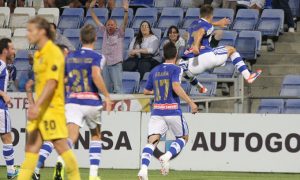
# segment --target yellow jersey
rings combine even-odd
[[[35,53],[34,58],[34,63],[33,67],[35,82],[35,101],[39,98],[43,91],[47,81],[50,80],[56,80],[58,83],[53,96],[49,102],[45,102],[42,106],[39,118],[35,120],[29,120],[28,122],[27,129],[29,132],[34,130],[39,129],[41,133],[44,140],[51,140],[55,139],[66,138],[68,134],[67,133],[65,113],[64,90],[64,70],[65,68],[64,57],[59,47],[49,40],[44,46],[44,47]]]

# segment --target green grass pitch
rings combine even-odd
[[[268,173],[244,173],[222,172],[210,172],[188,171],[176,171],[172,170],[168,176],[161,176],[158,171],[150,171],[149,178],[151,180],[300,180],[300,174],[290,174]],[[125,170],[105,169],[101,169],[101,176],[102,180],[137,180],[137,174],[138,170]],[[52,180],[52,176],[53,170],[52,168],[44,168],[41,172],[42,177],[40,178],[43,180]],[[87,169],[81,169],[81,174],[82,180],[88,180],[88,176],[89,170]],[[6,179],[6,167],[0,167],[0,180]]]

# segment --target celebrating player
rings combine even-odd
[[[160,141],[160,137],[164,135],[168,129],[171,129],[177,139],[171,145],[169,150],[163,155],[159,159],[162,166],[161,172],[163,175],[167,175],[169,171],[169,160],[180,152],[185,145],[188,139],[188,129],[186,121],[182,118],[182,112],[180,108],[180,98],[186,101],[191,107],[192,113],[196,113],[198,110],[197,106],[189,97],[182,88],[180,84],[182,72],[181,68],[175,65],[177,57],[177,50],[174,44],[170,42],[165,45],[163,49],[165,60],[166,62],[154,68],[150,73],[144,92],[147,95],[154,94],[154,102],[150,120],[148,126],[148,144],[144,147],[141,158],[142,164],[138,176],[140,180],[148,180],[148,167],[155,148]]]
[[[61,51],[53,42],[53,32],[51,31],[50,24],[43,18],[39,17],[35,17],[28,22],[28,39],[31,44],[36,44],[39,50],[34,54],[34,64],[35,90],[36,94],[35,101],[30,106],[28,110],[28,119],[27,128],[28,136],[25,152],[25,159],[21,167],[20,175],[18,177],[19,180],[30,180],[38,160],[39,155],[38,154],[43,141],[51,141],[54,145],[55,149],[65,162],[68,179],[73,180],[80,180],[80,176],[77,162],[73,153],[69,148],[67,140],[68,133],[66,125],[64,103],[64,58]]]
[[[192,85],[198,85],[201,93],[206,90],[195,78],[195,76],[205,71],[225,64],[228,58],[229,58],[248,83],[253,83],[259,76],[262,72],[260,69],[253,73],[251,73],[247,67],[239,54],[234,47],[230,46],[220,46],[216,48],[211,48],[210,43],[211,36],[213,32],[214,28],[212,23],[213,13],[213,7],[209,5],[202,5],[200,12],[201,19],[197,20],[192,23],[189,29],[189,39],[188,44],[190,48],[184,53],[183,59],[187,59],[187,61],[181,61],[180,64],[184,71],[184,76],[186,79],[190,79]]]
[[[9,96],[8,96],[6,92],[8,83],[9,75],[8,73],[6,64],[7,60],[12,60],[15,54],[15,50],[11,40],[6,38],[4,38],[0,40],[0,97],[0,136],[3,143],[3,155],[6,163],[7,169],[7,177],[8,179],[12,179],[16,177],[19,173],[17,169],[15,169],[14,164],[14,150],[12,142],[11,127],[11,121],[8,110],[8,106],[7,105],[11,104],[11,100]]]

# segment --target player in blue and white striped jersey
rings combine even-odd
[[[18,170],[14,167],[14,151],[12,141],[11,129],[12,129],[11,125],[11,121],[8,110],[8,105],[11,104],[11,100],[7,93],[7,88],[9,79],[9,75],[6,64],[7,60],[12,60],[13,57],[14,59],[15,52],[14,47],[11,40],[6,38],[4,38],[0,40],[0,136],[3,143],[3,155],[6,162],[7,168],[7,179],[11,179],[15,178],[18,174]]]
[[[183,117],[180,105],[180,98],[186,101],[191,107],[192,113],[196,113],[198,110],[197,106],[189,97],[182,88],[180,83],[182,74],[182,69],[175,64],[177,59],[177,50],[175,46],[171,41],[164,46],[164,51],[165,63],[157,66],[151,71],[144,91],[145,95],[154,94],[154,101],[150,119],[148,125],[148,143],[143,150],[141,160],[141,168],[138,174],[139,180],[148,180],[148,168],[153,152],[160,140],[161,136],[165,135],[168,129],[172,131],[176,139],[171,145],[168,151],[163,155],[159,159],[162,166],[161,173],[166,176],[169,172],[169,162],[171,158],[178,155],[184,147],[188,139],[188,128],[187,123]]]

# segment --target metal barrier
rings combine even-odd
[[[232,78],[201,78],[200,82],[212,82],[229,83],[233,83],[234,88],[234,92],[233,97],[212,97],[204,96],[190,97],[197,103],[205,103],[205,112],[208,113],[209,111],[209,104],[210,102],[221,101],[235,100],[234,105],[234,113],[241,113],[243,112],[244,98],[244,80],[243,78],[239,73]],[[153,99],[153,95],[133,94],[113,94],[111,98],[116,101],[130,100],[139,99]],[[182,102],[183,104],[186,102]]]

